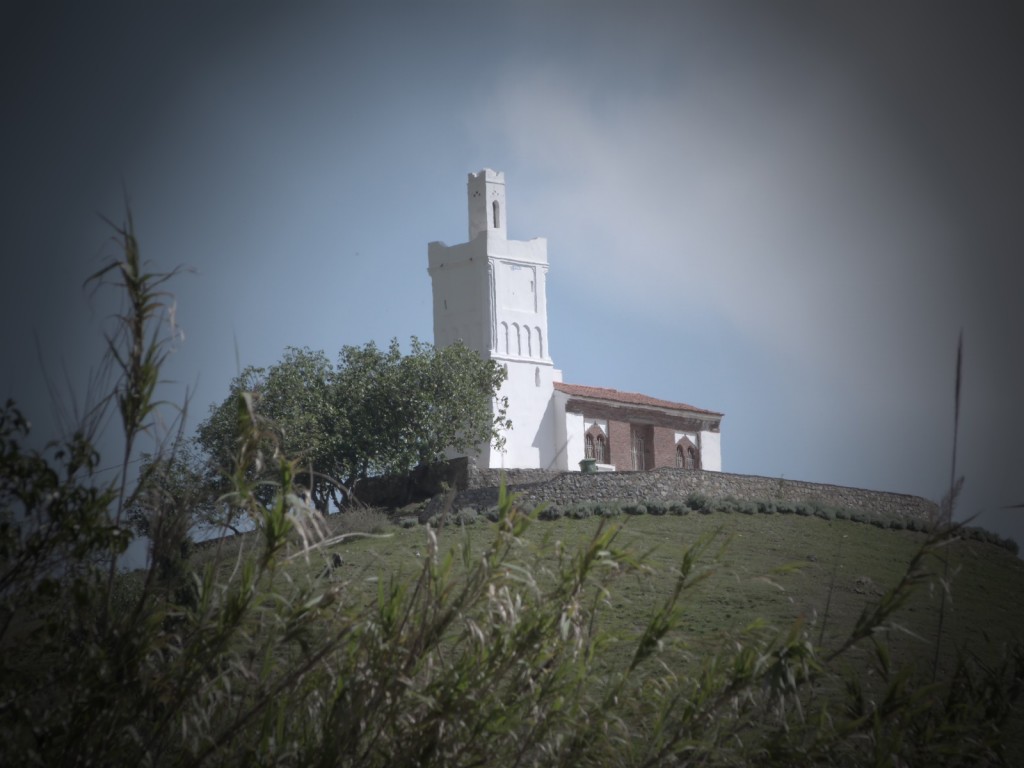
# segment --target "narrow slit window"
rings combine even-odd
[[[493,227],[496,229],[500,227],[499,204],[496,200],[492,202],[493,222]]]

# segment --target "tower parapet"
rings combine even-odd
[[[469,173],[467,182],[469,223],[469,241],[474,240],[481,232],[507,239],[507,211],[505,203],[505,173],[488,169],[484,169],[475,174]]]

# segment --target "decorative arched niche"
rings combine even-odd
[[[701,469],[699,448],[686,436],[684,436],[676,442],[676,451],[675,464],[677,468],[684,469]]]
[[[607,438],[603,430],[596,424],[589,427],[585,433],[585,458],[591,458],[596,459],[598,464],[605,464],[609,463],[608,448]]]

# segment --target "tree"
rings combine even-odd
[[[443,458],[446,450],[463,452],[484,443],[502,444],[500,430],[512,426],[507,418],[507,400],[496,396],[507,373],[495,361],[484,360],[460,343],[440,350],[413,337],[409,354],[403,355],[396,338],[383,351],[373,343],[343,347],[334,368],[322,352],[288,347],[281,361],[268,369],[248,367],[232,383],[229,395],[198,428],[197,440],[217,467],[228,470],[240,435],[238,398],[243,391],[251,393],[255,415],[273,430],[275,449],[297,459],[299,481],[306,485],[317,508],[325,512],[332,502],[338,506],[357,480],[375,475],[400,472]],[[271,457],[265,454],[244,470],[256,479]],[[265,488],[268,499],[274,491]]]
[[[409,354],[403,356],[395,339],[384,352],[372,344],[343,348],[339,356],[335,393],[339,408],[347,413],[351,429],[343,448],[347,485],[372,475],[402,472],[443,458],[446,450],[462,453],[484,443],[502,444],[500,430],[512,426],[507,417],[507,399],[496,397],[507,372],[494,361],[486,361],[460,343],[441,349],[412,337]]]
[[[175,510],[183,530],[183,541],[188,539],[188,530],[193,523],[230,528],[236,533],[240,532],[232,519],[224,514],[224,505],[219,502],[227,487],[223,477],[217,473],[206,458],[201,447],[195,439],[177,441],[169,451],[155,455],[143,453],[139,476],[139,490],[127,512],[127,519],[137,534],[149,537],[155,542],[159,540],[159,525],[166,525],[169,509]]]
[[[268,369],[249,366],[231,382],[229,394],[219,406],[212,407],[208,418],[198,426],[197,442],[207,453],[212,464],[221,471],[230,470],[243,429],[239,419],[239,398],[244,392],[251,395],[255,413],[272,434],[263,441],[253,466],[244,468],[254,480],[261,475],[276,452],[282,452],[298,462],[300,472],[296,480],[305,484],[318,508],[325,512],[332,493],[330,479],[338,467],[334,464],[340,437],[347,430],[343,417],[337,410],[332,396],[333,368],[323,352],[289,347],[280,362]],[[259,491],[260,497],[268,501],[275,491],[265,484]]]

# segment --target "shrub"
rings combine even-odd
[[[762,501],[757,504],[758,513],[763,514],[775,514],[776,510],[776,506],[773,502],[769,501]]]
[[[454,518],[454,523],[461,525],[470,525],[475,524],[478,516],[476,509],[469,507],[462,507],[457,513]]]
[[[489,522],[495,523],[499,521],[500,517],[500,511],[498,505],[492,505],[485,510],[484,515]]]
[[[648,501],[646,504],[646,511],[648,515],[662,516],[668,513],[668,508],[665,503],[657,501]]]
[[[872,517],[869,521],[871,525],[880,528],[886,528],[886,520],[878,517]]]
[[[622,511],[620,506],[616,503],[606,503],[595,506],[595,514],[599,515],[606,518],[620,516]]]
[[[795,505],[793,510],[796,515],[804,517],[810,517],[813,513],[813,509],[811,505],[804,503],[799,503]]]
[[[680,502],[672,502],[669,507],[669,511],[672,515],[681,516],[687,515],[692,510],[686,503]]]
[[[902,520],[895,518],[889,521],[889,528],[893,530],[902,530],[906,527]]]
[[[629,515],[643,515],[647,513],[647,507],[641,503],[628,503],[623,508],[623,512]]]
[[[590,518],[592,514],[592,509],[589,505],[577,504],[570,507],[566,512],[566,516],[577,520]]]
[[[548,521],[560,519],[563,515],[562,509],[556,505],[548,505],[541,509],[538,515],[539,519]]]
[[[754,502],[747,501],[739,503],[738,510],[741,514],[750,515],[755,515],[758,511],[758,507]]]
[[[795,506],[788,502],[776,502],[776,511],[780,514],[786,515],[795,513]]]
[[[691,492],[687,497],[685,501],[686,505],[691,509],[698,512],[707,513],[711,511],[711,509],[707,498],[703,494],[695,492]]]
[[[850,520],[850,512],[846,508],[840,507],[835,509],[835,518],[841,520]]]
[[[825,507],[818,507],[814,509],[813,515],[825,520],[830,521],[834,519],[834,514],[829,508]]]
[[[851,521],[858,523],[868,523],[869,519],[867,515],[863,513],[859,512],[853,512],[850,516]]]

